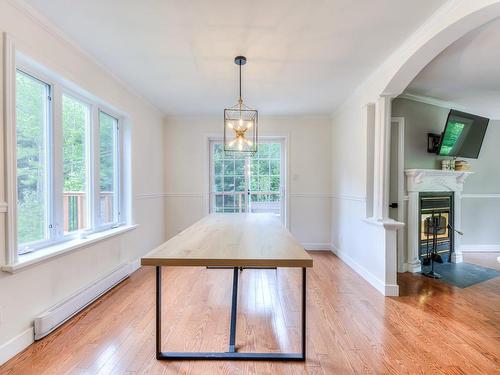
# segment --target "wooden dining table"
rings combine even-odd
[[[277,215],[256,213],[240,214],[210,214],[167,241],[141,258],[142,266],[156,266],[156,359],[177,360],[276,360],[305,361],[306,351],[306,269],[314,265],[311,257],[285,227]],[[162,351],[161,334],[162,321],[161,317],[162,305],[162,267],[187,267],[185,266],[200,267],[233,268],[232,298],[229,343],[228,352],[176,352]],[[238,292],[238,275],[241,269],[250,268],[277,268],[280,267],[296,267],[302,269],[302,342],[300,353],[290,353],[272,352],[262,353],[238,352],[235,347],[236,335],[236,323]]]

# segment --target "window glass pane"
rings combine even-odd
[[[270,145],[266,143],[262,143],[258,145],[258,157],[262,159],[263,158],[269,158],[269,147]]]
[[[279,191],[280,185],[280,177],[278,176],[271,176],[270,186],[270,190],[273,191]]]
[[[234,177],[230,176],[231,177],[224,177],[224,192],[229,192],[234,191],[234,186],[235,188],[234,181]]]
[[[227,175],[233,175],[234,173],[234,160],[226,160],[228,159],[224,160],[224,174]]]
[[[221,144],[214,144],[214,159],[217,160],[223,159],[224,155],[223,145]]]
[[[18,241],[20,252],[23,252],[23,245],[33,242],[47,239],[49,235],[48,230],[48,210],[49,206],[48,197],[48,144],[47,136],[49,112],[49,101],[50,87],[46,84],[17,70],[16,77],[16,108],[17,192],[18,197],[17,206],[18,211],[17,215]]]
[[[99,134],[100,142],[99,149],[99,163],[100,161],[99,171],[100,175],[99,180],[100,191],[99,202],[99,216],[101,224],[108,224],[118,221],[118,214],[117,165],[117,150],[118,144],[117,140],[118,126],[118,120],[115,118],[103,112],[99,112]]]
[[[243,192],[245,189],[245,177],[243,176],[239,176],[235,177],[235,190],[238,192]]]
[[[64,220],[64,232],[67,233],[88,228],[88,207],[89,203],[88,194],[88,186],[87,165],[88,153],[87,136],[89,120],[89,106],[67,95],[62,95],[62,102],[63,153],[63,198]]]
[[[269,145],[269,154],[270,158],[275,159],[280,159],[281,155],[281,144],[277,143],[274,143]]]
[[[258,176],[259,172],[259,161],[256,159],[252,159],[250,163],[250,174],[253,176]]]
[[[225,208],[233,208],[234,206],[234,196],[232,195],[224,195],[224,204]],[[226,211],[229,212],[233,212],[231,211]]]
[[[250,178],[250,190],[254,191],[258,191],[259,190],[258,181],[258,177],[253,175]]]
[[[269,173],[269,161],[267,160],[259,160],[259,174],[262,175],[268,175]]]
[[[215,212],[222,212],[223,208],[223,195],[216,195],[215,198]]]
[[[235,160],[235,175],[240,175],[240,176],[244,175],[245,164],[245,160],[244,159],[242,160]]]
[[[259,179],[259,191],[264,192],[268,192],[270,189],[270,180],[269,176],[260,176]]]
[[[270,174],[272,175],[279,176],[280,174],[280,161],[278,160],[271,160],[270,163]]]
[[[223,186],[222,177],[218,176],[216,176],[215,179],[215,190],[216,192],[220,192],[223,191]]]
[[[222,159],[215,159],[214,162],[214,171],[215,175],[220,175],[224,172],[223,171],[222,167],[223,163]]]

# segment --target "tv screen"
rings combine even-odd
[[[438,153],[441,156],[446,156],[470,158],[478,158],[485,134],[489,123],[489,119],[482,117],[454,110],[450,110],[444,132],[442,136]]]

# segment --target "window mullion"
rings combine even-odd
[[[122,222],[123,208],[121,204],[121,196],[122,176],[120,164],[121,157],[120,159],[122,145],[121,134],[121,122],[122,121],[118,120],[114,132],[115,133],[114,140],[115,138],[114,151],[115,156],[114,158],[115,186],[114,203],[114,207],[117,207],[114,214],[114,224],[116,225]]]
[[[52,92],[52,117],[51,125],[52,129],[51,146],[50,148],[52,157],[50,182],[52,182],[51,197],[51,221],[52,227],[51,236],[51,240],[56,241],[61,239],[64,234],[64,218],[63,195],[63,140],[62,117],[62,89],[58,84],[54,84]]]
[[[89,180],[90,198],[92,203],[90,209],[91,230],[96,230],[101,224],[99,214],[99,198],[100,194],[99,175],[100,174],[99,169],[99,146],[100,142],[99,127],[99,109],[97,105],[93,105],[92,107],[90,127],[90,148],[89,155],[90,159],[89,164],[90,167],[89,172]]]

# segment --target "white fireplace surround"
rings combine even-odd
[[[407,225],[408,231],[407,242],[408,256],[408,262],[406,266],[407,270],[411,272],[421,272],[421,263],[419,259],[419,194],[422,192],[454,192],[454,226],[456,230],[461,230],[461,196],[465,179],[474,172],[421,169],[409,169],[405,171],[407,185],[408,199],[408,221]],[[463,261],[463,256],[460,250],[460,235],[454,231],[454,253],[452,253],[452,262],[458,263]]]

